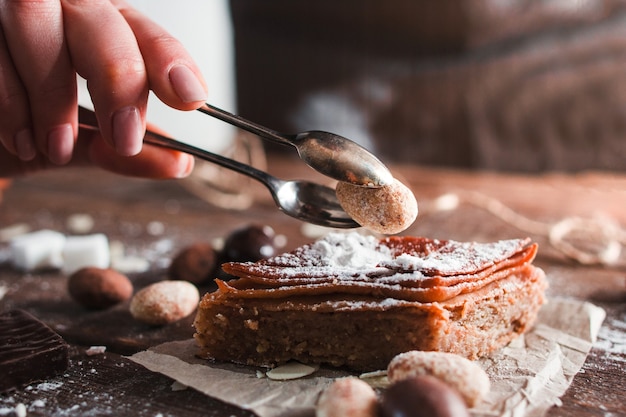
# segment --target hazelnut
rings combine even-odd
[[[83,306],[90,309],[105,309],[128,299],[132,296],[133,290],[133,286],[130,280],[124,275],[114,270],[94,267],[85,267],[78,270],[69,276],[68,283],[68,291],[71,297],[77,302]]]
[[[165,280],[150,285],[137,292],[133,297],[130,304],[130,311],[133,317],[139,321],[152,325],[162,325],[174,322],[190,315],[196,308],[199,302],[199,293],[197,288],[191,283],[184,281],[177,281]]]
[[[168,274],[169,278],[173,280],[185,280],[197,284],[201,284],[205,282],[210,281],[217,265],[217,259],[216,252],[209,243],[199,242],[182,249],[173,259],[169,267]]]
[[[457,392],[442,381],[432,376],[418,376],[402,380],[393,384],[382,393],[380,404],[382,417],[470,417],[469,412],[463,400]]]
[[[316,409],[316,417],[376,417],[378,412],[378,399],[376,394],[372,387],[362,380],[354,377],[346,377],[335,381],[325,389],[319,399]]]
[[[343,182],[339,182],[336,187],[336,195],[343,209],[360,225],[375,232],[386,234],[395,234],[407,229],[416,219],[418,212],[417,202],[411,190],[395,178],[393,183],[377,188],[371,188],[359,186]]]
[[[490,389],[489,377],[483,369],[475,363],[461,356],[452,353],[429,351],[410,351],[398,355],[389,363],[387,371],[389,382],[394,383],[413,376],[427,375],[436,377],[458,391],[468,406],[473,407],[485,398]]]

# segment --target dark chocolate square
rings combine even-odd
[[[60,336],[44,323],[23,310],[13,310],[0,314],[0,376],[0,392],[36,381],[51,378],[66,370],[69,364],[69,348],[66,342]]]

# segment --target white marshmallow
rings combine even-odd
[[[10,241],[11,257],[16,268],[26,271],[31,271],[46,268],[60,268],[63,263],[62,253],[65,244],[66,238],[63,234],[52,230],[43,229],[38,231],[17,236]]]
[[[68,275],[84,267],[89,267],[108,268],[110,265],[110,253],[108,239],[106,235],[100,233],[82,236],[67,236],[62,254],[63,258],[62,271]]]
[[[31,232],[30,226],[24,223],[18,223],[10,226],[4,227],[0,231],[0,242],[9,242],[13,239],[24,234]]]

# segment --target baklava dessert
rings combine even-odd
[[[305,363],[324,364],[361,371],[384,369],[396,354],[413,350],[452,352],[474,360],[504,346],[531,327],[544,300],[546,281],[543,271],[532,264],[538,245],[527,239],[515,239],[486,243],[437,240],[420,237],[394,237],[378,238],[353,232],[331,234],[315,242],[261,261],[223,264],[224,271],[237,278],[229,281],[217,280],[218,290],[205,295],[201,301],[194,324],[201,356],[212,359],[266,367],[271,367],[294,360]]]

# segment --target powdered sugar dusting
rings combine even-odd
[[[435,276],[445,277],[478,272],[512,256],[528,245],[529,239],[514,239],[488,243],[443,241],[420,238],[389,238],[381,240],[371,235],[363,235],[355,232],[345,233],[331,233],[311,244],[303,246],[292,252],[270,258],[261,263],[248,265],[248,271],[254,274],[275,277],[276,281],[304,278],[314,281],[318,278],[336,277],[354,282],[376,280],[390,284],[404,282],[408,279],[418,279]]]
[[[436,251],[424,253],[401,253],[390,261],[380,265],[393,269],[399,269],[405,271],[419,271],[423,272],[430,271],[443,275],[452,275],[460,271],[477,270],[485,268],[492,265],[498,261],[508,258],[520,250],[523,246],[521,241],[517,239],[503,240],[493,243],[462,242],[448,241]]]
[[[373,236],[366,236],[355,233],[344,234],[336,233],[332,233],[324,238],[317,241],[311,246],[311,250],[315,252],[314,256],[320,260],[323,265],[333,267],[351,267],[358,268],[362,267],[375,266],[381,263],[389,262],[393,259],[391,251],[388,247],[380,245],[378,239]]]

